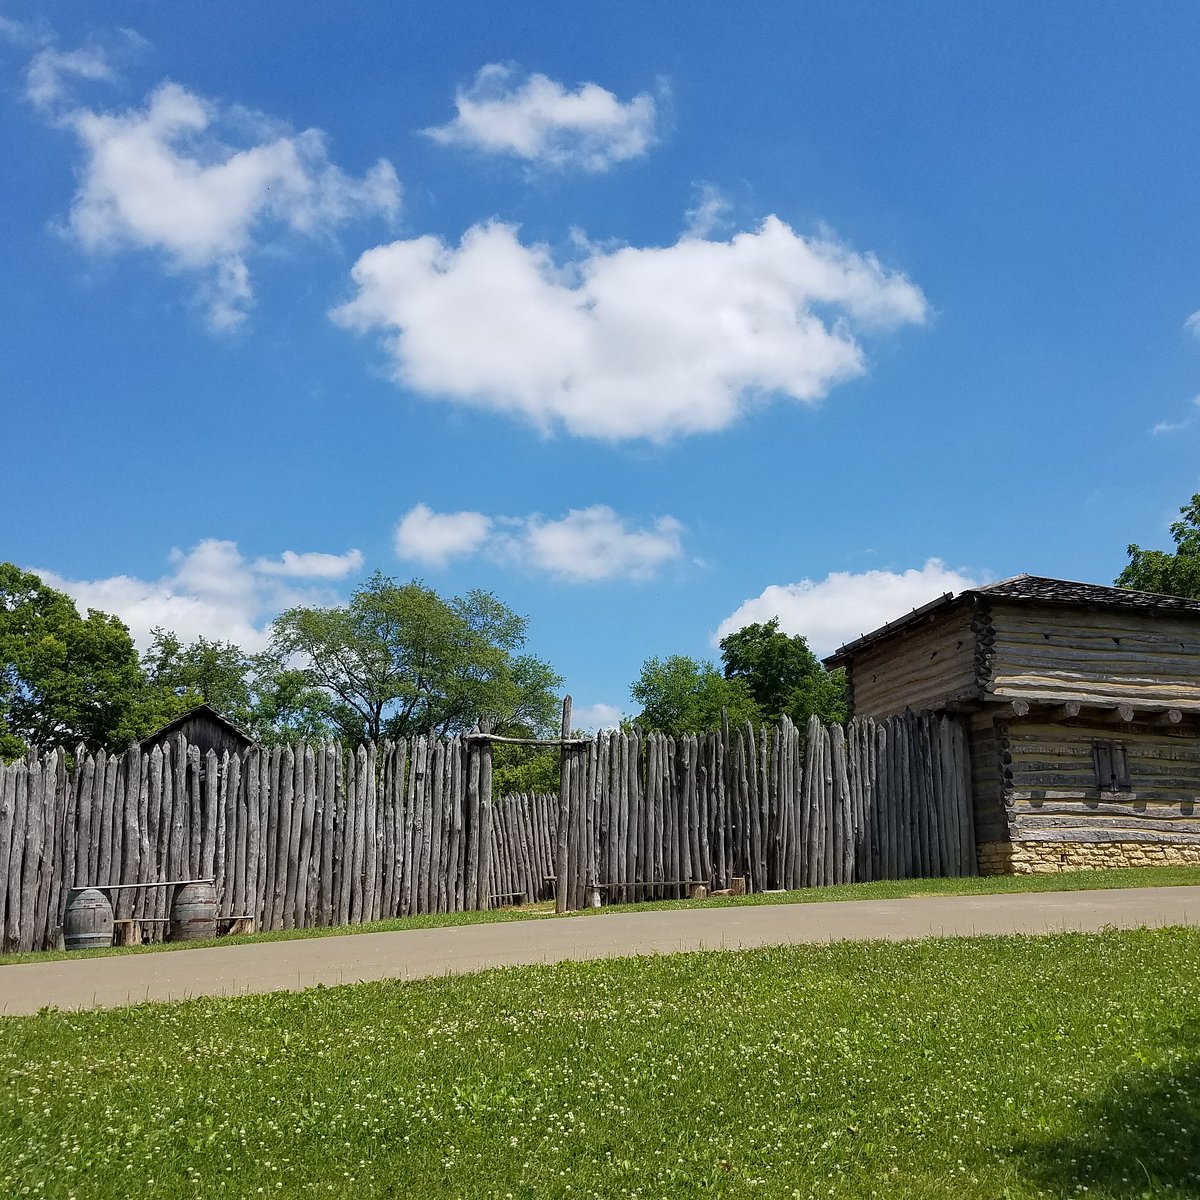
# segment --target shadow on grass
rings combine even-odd
[[[1200,1060],[1195,1057],[1200,1042],[1200,1021],[1192,1021],[1187,1030],[1189,1044],[1180,1046],[1183,1060],[1126,1074],[1082,1108],[1076,1134],[1026,1143],[1018,1149],[1032,1178],[1054,1195],[1096,1197],[1118,1200],[1171,1197],[1200,1198]]]

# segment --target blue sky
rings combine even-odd
[[[627,687],[649,654],[712,655],[718,632],[775,614],[822,652],[945,590],[1024,571],[1108,583],[1124,564],[1126,544],[1169,545],[1168,522],[1199,486],[1200,304],[1200,10],[1193,5],[603,5],[165,4],[139,3],[0,5],[0,142],[6,235],[0,241],[0,403],[5,441],[0,553],[126,621],[141,640],[153,624],[260,645],[272,615],[289,602],[335,603],[375,569],[452,593],[483,586],[529,618],[530,649],[554,663],[585,715],[630,709]]]

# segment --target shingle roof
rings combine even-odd
[[[1042,603],[1061,603],[1079,605],[1096,605],[1143,610],[1167,610],[1200,613],[1200,600],[1113,587],[1022,574],[1017,576],[961,593],[965,595],[973,594]]]
[[[1097,606],[1142,611],[1177,612],[1200,616],[1200,600],[1022,574],[1010,578],[964,591],[955,596],[947,594],[875,630],[845,644],[824,660],[826,665],[839,665],[849,654],[866,647],[934,612],[975,598],[1008,600],[1022,602],[1080,607]]]

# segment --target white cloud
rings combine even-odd
[[[1158,422],[1152,427],[1151,432],[1154,435],[1162,435],[1180,431],[1192,424],[1191,420],[1183,420],[1175,422],[1164,420]]]
[[[284,551],[278,560],[259,558],[254,565],[255,570],[263,574],[287,577],[318,579],[340,579],[361,569],[364,561],[362,553],[357,549],[351,549],[340,555],[318,552],[299,553],[289,550]]]
[[[360,568],[363,556],[354,549],[343,555],[286,552],[280,560],[260,559],[252,563],[241,554],[235,542],[207,538],[186,551],[171,551],[172,570],[156,581],[122,575],[92,580],[71,580],[44,569],[36,572],[47,584],[70,595],[82,612],[91,607],[119,616],[129,628],[140,650],[149,646],[151,630],[157,626],[175,632],[185,643],[199,637],[231,641],[250,653],[263,649],[268,644],[270,619],[292,604],[333,604],[339,599],[321,588],[297,587],[281,581],[284,577],[330,579]],[[343,564],[335,576],[332,563]]]
[[[802,634],[818,657],[828,655],[843,644],[896,619],[947,592],[957,592],[977,586],[982,582],[960,570],[950,569],[939,559],[931,558],[920,568],[899,572],[872,570],[860,573],[834,572],[819,581],[806,579],[790,584],[769,586],[758,596],[747,600],[719,625],[713,643],[750,623],[766,622],[777,617],[782,631],[790,635]]]
[[[352,330],[385,332],[397,383],[436,397],[520,417],[547,431],[560,425],[572,434],[612,439],[643,437],[661,441],[674,435],[724,429],[757,399],[774,393],[814,404],[836,384],[866,371],[857,331],[892,328],[925,320],[926,299],[913,283],[828,236],[806,238],[772,215],[757,229],[722,241],[686,236],[668,247],[582,247],[578,260],[561,266],[544,245],[522,245],[513,226],[493,222],[469,229],[456,249],[431,236],[393,242],[363,253],[353,271],[357,295],[330,315]]]
[[[475,553],[487,541],[491,528],[491,518],[477,512],[435,513],[425,504],[418,504],[401,519],[395,530],[394,547],[399,557],[433,567],[443,567],[453,559]]]
[[[658,517],[648,529],[634,529],[609,506],[597,505],[581,510],[570,510],[564,518],[548,521],[536,516],[528,517],[519,540],[521,553],[536,568],[570,582],[594,582],[617,578],[644,579],[652,577],[662,565],[682,557],[682,524],[670,516]]]
[[[475,512],[437,513],[420,503],[402,518],[396,529],[395,546],[398,556],[434,567],[444,566],[453,558],[482,553],[496,561],[513,562],[573,584],[618,579],[644,579],[652,577],[663,565],[681,558],[683,525],[671,516],[658,517],[646,528],[637,528],[606,504],[571,510],[561,518],[549,520],[536,513],[525,517],[491,517]]]
[[[583,706],[573,709],[572,723],[575,728],[591,732],[618,728],[623,718],[623,712],[618,707],[602,702],[587,706]]]
[[[47,110],[62,102],[67,96],[66,79],[77,78],[93,81],[112,81],[116,76],[103,52],[94,48],[63,51],[49,45],[34,56],[26,70],[26,96],[35,106]]]
[[[1200,336],[1200,309],[1190,315],[1186,320],[1184,324],[1186,329],[1190,330],[1195,336]]]
[[[455,101],[457,116],[447,124],[422,131],[440,144],[459,146],[494,154],[506,154],[531,162],[560,168],[577,167],[596,172],[606,170],[615,163],[642,155],[656,141],[657,109],[654,96],[643,92],[624,104],[611,92],[593,83],[584,83],[572,91],[544,75],[534,73],[518,84],[512,68],[492,63],[480,69],[471,88],[457,90]]]
[[[717,229],[728,227],[732,204],[718,189],[709,184],[702,184],[697,186],[698,196],[695,206],[685,212],[685,228],[687,236],[694,238],[709,238]]]
[[[143,107],[115,113],[62,105],[64,74],[108,78],[104,60],[90,51],[60,52],[49,48],[32,60],[26,91],[58,125],[75,133],[83,152],[79,184],[66,224],[66,232],[89,253],[141,248],[161,255],[169,271],[199,277],[199,293],[213,328],[228,329],[242,322],[254,298],[247,258],[265,238],[287,233],[321,237],[353,217],[379,214],[392,219],[399,210],[400,186],[391,163],[381,158],[362,178],[352,178],[329,160],[324,133],[314,128],[295,133],[259,113],[211,102],[173,82],[164,82],[149,95]]]

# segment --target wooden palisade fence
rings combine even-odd
[[[722,889],[738,878],[752,891],[881,878],[975,873],[975,861],[965,741],[958,722],[923,714],[825,727],[813,720],[803,736],[788,720],[771,730],[743,729],[690,737],[605,732],[592,739],[564,739],[561,794],[491,798],[491,749],[487,735],[415,738],[346,750],[338,743],[250,749],[241,754],[205,755],[179,738],[143,754],[136,745],[120,755],[48,752],[0,767],[0,930],[5,951],[23,951],[55,945],[70,887],[213,877],[222,917],[252,917],[258,929],[354,924],[400,915],[482,909],[498,903],[559,898],[561,908],[582,907],[598,894],[611,901],[686,895],[693,883]],[[117,919],[166,917],[167,889],[134,888],[113,892]]]

